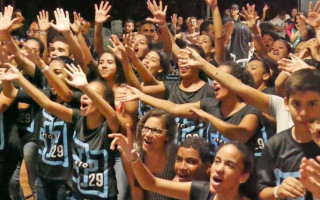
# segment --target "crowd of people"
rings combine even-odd
[[[54,200],[77,199],[137,200],[188,199],[206,200],[271,199],[320,199],[320,0],[314,5],[310,3],[308,13],[292,9],[291,17],[282,11],[270,21],[266,21],[269,7],[265,4],[260,20],[255,5],[247,5],[241,9],[235,4],[221,14],[216,0],[204,0],[211,9],[212,17],[204,21],[192,16],[185,18],[174,13],[168,23],[168,8],[162,1],[148,0],[146,4],[152,16],[136,25],[130,18],[124,22],[123,36],[110,35],[109,40],[105,42],[104,25],[110,17],[109,13],[113,6],[106,0],[95,5],[95,20],[93,24],[93,37],[90,36],[91,23],[82,18],[80,13],[73,12],[73,24],[69,12],[61,8],[54,9],[54,18],[45,10],[41,10],[25,34],[22,12],[8,5],[0,15],[0,199],[25,199]],[[32,194],[25,198],[19,182],[21,167],[24,161]]]

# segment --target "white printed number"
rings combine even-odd
[[[265,144],[264,145],[264,140],[262,138],[258,138],[257,140],[258,146],[259,144],[259,149],[263,149]]]
[[[64,156],[63,147],[63,145],[54,145],[53,148],[53,152],[52,150],[51,157],[54,158],[58,157],[60,158]]]
[[[89,186],[92,187],[99,186],[97,187],[102,187],[103,185],[103,173],[93,173],[89,175]]]

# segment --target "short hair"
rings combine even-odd
[[[261,22],[259,26],[260,26],[262,36],[265,34],[263,33],[271,32],[275,32],[275,26],[270,22]],[[279,35],[278,37],[280,37]]]
[[[208,32],[209,32],[209,26],[210,24],[213,25],[213,22],[210,20],[205,20],[200,26],[200,33],[201,35],[203,31]]]
[[[68,45],[66,38],[62,36],[56,36],[55,38],[54,36],[52,43],[56,42],[57,41],[63,42],[64,43]]]
[[[169,155],[170,153],[172,153],[167,151],[169,146],[172,144],[175,137],[177,128],[176,124],[175,119],[171,114],[163,110],[158,109],[154,109],[149,111],[141,118],[137,127],[137,140],[136,138],[137,143],[138,151],[143,152],[142,147],[142,137],[141,124],[143,124],[151,117],[156,117],[162,119],[164,126],[164,127],[167,131],[167,135],[168,139],[165,143],[165,149]]]
[[[192,148],[198,151],[200,157],[203,164],[204,163],[208,162],[212,163],[213,157],[210,153],[210,146],[203,138],[199,137],[187,137],[184,142],[179,146],[181,147],[188,148]]]
[[[134,25],[134,21],[132,19],[128,19],[124,22],[127,23],[133,23]]]
[[[139,28],[140,30],[142,26],[146,24],[150,24],[154,26],[155,30],[156,29],[156,25],[153,23],[149,21],[145,20],[141,21],[140,24]]]
[[[39,39],[34,37],[29,37],[27,40],[27,41],[32,40],[38,43],[39,47],[39,51],[41,57],[42,56],[44,51],[44,46],[43,42]]]
[[[68,64],[72,65],[71,64],[77,65],[77,63],[69,57],[65,56],[59,56],[54,58],[49,62],[56,61],[60,61],[65,63],[65,65]]]
[[[235,9],[239,10],[239,5],[237,4],[233,4],[232,3],[231,8],[235,8]]]
[[[302,69],[292,73],[292,74],[287,80],[285,84],[285,89],[286,97],[289,99],[291,95],[296,93],[299,92],[304,92],[309,91],[316,92],[320,93],[320,71],[316,69]]]

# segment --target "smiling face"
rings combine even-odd
[[[134,48],[135,53],[137,57],[141,60],[149,51],[150,50],[148,44],[148,40],[145,35],[140,34],[138,34],[133,37],[132,41]]]
[[[159,72],[160,73],[162,70],[162,69],[160,65],[160,57],[158,53],[154,51],[150,51],[144,58],[142,61],[142,63],[151,73],[155,78]]]
[[[194,18],[190,18],[187,24],[188,30],[195,30],[197,27],[197,20]]]
[[[199,74],[200,70],[198,68],[194,67],[185,66],[181,66],[182,64],[181,60],[178,60],[179,73],[182,79],[185,79],[196,76],[199,77]],[[183,56],[187,55],[186,53],[182,52],[179,53]]]
[[[99,113],[99,111],[92,100],[85,94],[84,93],[81,97],[80,101],[81,105],[80,108],[82,117],[83,116],[87,116],[87,117],[97,113]],[[93,82],[89,84],[89,88],[94,91],[99,95],[103,97],[105,93],[105,89],[101,83],[95,82]]]
[[[159,130],[158,134],[154,132],[151,130],[141,130],[142,147],[143,151],[148,152],[152,151],[153,152],[163,152],[166,141],[168,141],[167,132],[165,129],[165,125],[162,118],[158,117],[150,117],[145,121],[144,126],[145,126],[152,129],[157,129]]]
[[[272,47],[271,51],[272,55],[277,59],[275,60],[281,60],[279,59],[286,58],[288,56],[289,52],[287,46],[283,41],[278,40],[276,41],[275,41]]]
[[[244,166],[243,165],[243,156],[241,152],[234,146],[230,144],[228,144],[222,147],[221,147],[217,154],[211,167],[210,188],[210,192],[218,194],[229,194],[233,192],[238,192],[239,184],[246,182],[249,177],[249,173],[243,173]]]
[[[190,148],[180,147],[177,153],[176,158],[174,169],[175,169],[176,176],[178,177],[180,183],[181,182],[186,182],[194,180],[203,180],[203,181],[207,180],[207,174],[206,174],[209,164],[203,163],[199,154],[199,151],[191,147]]]
[[[101,77],[106,80],[114,80],[114,78],[116,74],[117,69],[115,59],[113,55],[109,53],[103,53],[100,58],[99,61],[98,66],[98,70]]]

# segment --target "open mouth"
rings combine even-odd
[[[135,53],[138,53],[139,49],[138,47],[135,47],[134,50]]]
[[[213,183],[216,184],[221,184],[223,180],[217,176],[214,176],[213,179]]]
[[[152,141],[148,140],[145,139],[144,142],[145,144],[150,145],[152,144]]]
[[[88,106],[88,104],[84,102],[82,102],[81,105],[81,109],[86,109]]]
[[[179,174],[177,175],[180,181],[188,181],[189,179],[189,175],[187,174],[181,174],[177,173]]]

